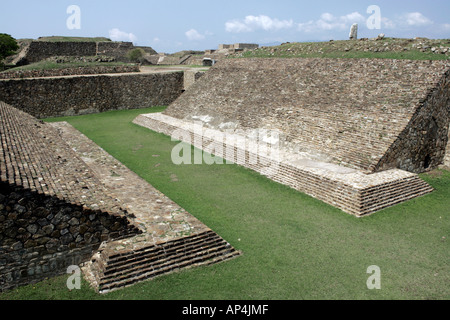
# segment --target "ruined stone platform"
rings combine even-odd
[[[52,124],[59,132],[61,136],[94,173],[110,194],[127,212],[130,220],[143,232],[133,237],[106,243],[101,246],[98,252],[83,268],[86,277],[97,290],[102,293],[131,285],[137,282],[182,269],[202,265],[212,264],[233,258],[241,254],[209,228],[114,158],[66,122]]]
[[[358,217],[367,215],[410,199],[427,194],[433,191],[432,187],[420,179],[417,174],[395,169],[369,174],[360,169],[349,168],[332,163],[317,161],[315,155],[308,156],[307,152],[300,155],[283,148],[269,152],[257,141],[253,142],[244,136],[237,139],[223,139],[223,132],[205,127],[196,127],[194,121],[182,120],[158,113],[140,115],[135,119],[134,123],[157,132],[162,133],[206,151],[222,151],[220,157],[231,162],[251,169],[267,176],[271,179],[305,193]],[[244,144],[230,144],[226,141],[245,141]],[[233,151],[227,153],[227,149]]]
[[[160,114],[142,115],[135,119],[135,123],[191,144],[200,149],[214,154],[211,149],[227,159],[266,175],[273,180],[289,186],[357,216],[363,216],[432,191],[431,187],[419,178],[416,174],[432,170],[445,162],[449,135],[450,111],[450,65],[448,61],[431,61],[376,59],[276,58],[272,59],[252,58],[248,59],[227,59],[219,62]],[[259,142],[272,141],[271,132],[279,132],[277,158],[268,157],[260,152],[264,145],[247,144],[236,145],[225,142],[220,137],[231,132],[241,136],[240,141],[263,134]],[[230,149],[245,155],[240,158],[228,158],[219,151]],[[203,132],[193,129],[195,121],[201,125]],[[247,160],[258,158],[257,165]]]

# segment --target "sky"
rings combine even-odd
[[[450,0],[444,0],[351,0],[347,1],[327,0],[279,0],[275,1],[257,0],[227,0],[221,1],[207,0],[164,1],[142,0],[32,0],[12,1],[0,0],[0,33],[7,33],[17,39],[28,38],[36,39],[43,36],[106,37],[116,41],[130,41],[139,46],[150,46],[159,52],[172,53],[184,50],[196,50],[217,49],[219,44],[248,43],[256,43],[262,45],[274,45],[278,43],[290,42],[341,40],[348,39],[351,24],[358,23],[358,37],[371,38],[383,33],[388,37],[406,38],[423,37],[438,39],[450,38]]]

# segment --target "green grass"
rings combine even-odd
[[[39,70],[52,70],[70,68],[87,67],[110,66],[114,66],[133,65],[132,63],[114,62],[77,62],[59,63],[52,61],[44,61],[39,62],[6,70],[6,72],[16,71]]]
[[[49,120],[66,120],[95,141],[107,151],[195,216],[242,252],[242,256],[228,262],[205,267],[200,267],[161,277],[104,295],[98,295],[83,281],[81,289],[69,292],[65,284],[68,276],[59,277],[17,289],[0,295],[0,299],[152,299],[156,300],[205,299],[219,300],[242,299],[284,299],[289,300],[312,299],[450,299],[450,214],[449,210],[450,188],[450,172],[444,170],[421,176],[437,189],[433,193],[384,210],[364,218],[356,218],[322,202],[272,181],[254,172],[235,165],[173,165],[170,158],[172,148],[177,144],[167,137],[130,123],[138,114],[160,111],[164,108],[141,110],[115,111],[107,113]],[[381,290],[368,290],[366,284],[369,275],[366,271],[372,264],[381,268]],[[177,175],[178,181],[173,181],[172,176]]]

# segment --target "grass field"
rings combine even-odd
[[[254,172],[235,165],[173,165],[170,156],[172,148],[177,144],[168,137],[130,123],[138,114],[159,111],[164,108],[152,109],[120,111],[58,119],[68,121],[119,160],[191,213],[242,252],[242,256],[221,264],[196,268],[161,277],[104,295],[98,295],[84,281],[80,290],[69,291],[66,286],[67,276],[58,277],[1,294],[0,299],[143,299],[166,300],[194,299],[223,300],[249,300],[384,299],[450,299],[450,293],[450,172],[439,170],[421,176],[437,189],[433,193],[384,210],[364,218],[356,218],[308,196],[272,181]],[[366,285],[369,275],[366,268],[373,265],[379,266],[381,273],[381,289],[369,290]]]

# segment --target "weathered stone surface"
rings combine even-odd
[[[224,139],[218,130],[207,128],[198,129],[193,125],[193,121],[179,119],[159,113],[138,116],[133,122],[137,124],[158,132],[171,136],[174,132],[182,130],[185,134],[173,138],[193,145],[197,148],[209,152],[208,148],[213,147],[213,150],[228,150],[224,154],[216,155],[229,161],[248,168],[267,176],[271,179],[305,193],[356,216],[364,216],[406,200],[432,192],[432,188],[415,174],[397,169],[368,174],[359,170],[347,168],[337,165],[309,159],[307,154],[295,154],[291,151],[281,147],[273,153],[267,154],[258,142],[253,141],[244,136],[232,141],[245,141],[245,143],[229,143],[230,139]],[[239,137],[239,132],[234,134]]]
[[[4,249],[0,254],[6,261],[0,271],[0,291],[43,278],[64,273],[68,265],[64,264],[67,258],[86,261],[96,249],[101,241],[109,241],[139,233],[139,229],[127,220],[124,212],[115,200],[106,195],[106,190],[89,169],[64,142],[59,135],[57,130],[12,107],[0,102],[0,199],[0,248]],[[80,228],[84,231],[92,230],[89,237],[89,245],[80,241]],[[114,226],[114,235],[107,230],[110,226]],[[61,255],[56,259],[51,255],[57,252]],[[34,268],[36,264],[43,265],[41,269]],[[56,262],[60,267],[53,267]],[[70,181],[78,181],[74,185]]]
[[[36,117],[41,118],[103,112],[110,110],[134,109],[168,105],[174,101],[183,92],[183,72],[170,72],[172,73],[144,74],[130,74],[79,76],[29,79],[0,80],[0,100],[9,104]]]
[[[75,42],[65,41],[61,42],[45,41],[32,41],[24,47],[20,55],[15,62],[20,65],[38,62],[51,57],[58,56],[70,56],[75,57],[96,56],[100,55],[113,57],[118,61],[129,62],[128,53],[135,48],[142,48],[147,54],[156,54],[156,51],[149,47],[136,47],[130,42],[115,42],[111,41],[91,42]]]
[[[27,70],[4,72],[0,73],[0,79],[26,78],[47,77],[69,76],[76,75],[102,74],[115,73],[124,73],[139,72],[139,68],[138,64],[133,66],[108,66],[86,67],[66,68],[51,70]]]
[[[256,59],[233,59],[223,60],[213,67],[178,99],[167,108],[164,114],[180,119],[203,121],[204,126],[214,129],[223,130],[231,126],[237,130],[266,129],[280,131],[283,139],[283,146],[297,153],[307,153],[316,160],[373,172],[393,167],[416,172],[429,170],[442,163],[448,135],[449,107],[449,73],[450,63],[446,61],[422,61],[375,59]],[[425,161],[428,156],[432,161]]]

